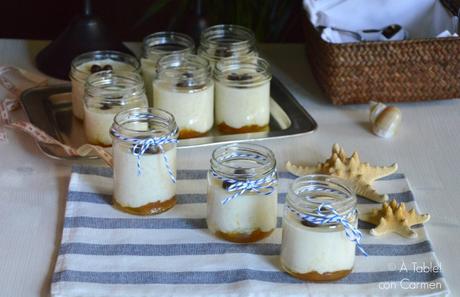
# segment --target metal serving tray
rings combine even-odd
[[[285,86],[279,80],[274,77],[271,82],[271,94],[269,131],[265,132],[247,133],[224,135],[214,128],[206,136],[181,140],[178,148],[210,145],[216,143],[222,143],[257,140],[271,138],[279,138],[308,133],[316,130],[317,125],[314,119],[301,106]],[[58,140],[75,148],[87,143],[82,122],[73,117],[71,107],[71,88],[69,84],[46,87],[40,87],[31,89],[23,93],[21,97],[21,102],[31,123]],[[96,157],[70,157],[64,154],[62,150],[54,146],[38,143],[41,150],[50,157],[60,159],[87,159]]]

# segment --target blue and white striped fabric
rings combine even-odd
[[[417,226],[418,239],[406,239],[394,234],[379,238],[368,235],[368,230],[371,226],[361,222],[359,226],[363,234],[362,242],[369,255],[367,259],[358,252],[354,272],[340,282],[320,284],[302,282],[281,271],[279,261],[281,234],[281,217],[278,221],[278,228],[269,238],[254,244],[234,244],[215,238],[206,228],[206,170],[177,170],[177,205],[169,211],[153,217],[139,217],[123,213],[110,206],[113,183],[111,169],[103,167],[87,167],[79,166],[73,168],[67,201],[62,241],[55,269],[51,291],[53,296],[67,297],[84,296],[110,297],[127,296],[133,297],[144,296],[252,296],[355,296],[447,296],[448,289],[441,273],[435,269],[419,269],[436,266],[438,262],[423,226]],[[376,182],[376,188],[410,207],[416,207],[414,197],[403,174],[396,174]],[[281,215],[288,185],[294,177],[288,173],[280,172],[279,215]],[[365,211],[375,207],[375,203],[359,198],[359,210]]]

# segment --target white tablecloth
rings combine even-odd
[[[459,234],[460,219],[457,215],[460,205],[460,158],[456,153],[460,146],[460,100],[404,104],[398,104],[403,113],[403,124],[399,134],[391,140],[380,139],[369,132],[367,105],[332,106],[318,88],[309,70],[304,51],[304,45],[278,44],[260,45],[261,52],[272,62],[274,74],[282,80],[317,121],[320,128],[315,133],[284,140],[269,140],[260,142],[274,150],[281,169],[287,160],[298,162],[315,162],[329,156],[332,143],[341,143],[347,151],[359,150],[362,160],[377,164],[389,164],[397,160],[401,172],[405,173],[411,184],[422,212],[431,212],[432,218],[427,227],[443,270],[454,297],[460,295],[459,258],[460,238]],[[42,155],[34,143],[28,136],[9,131],[9,143],[0,145],[0,296],[48,296],[51,276],[60,239],[65,199],[70,173],[70,163],[52,160]],[[45,46],[46,42],[1,39],[0,44],[0,65],[10,64],[34,71],[34,55]],[[206,169],[213,147],[191,149],[181,150],[178,157],[179,167],[193,169]],[[15,118],[23,118],[22,111],[15,112]],[[138,51],[139,44],[131,44],[133,50]]]

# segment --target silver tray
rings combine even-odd
[[[61,142],[76,148],[87,143],[82,122],[73,117],[71,107],[71,84],[34,88],[22,93],[21,102],[30,122]],[[270,120],[268,132],[245,133],[228,135],[223,135],[216,129],[212,129],[206,136],[181,140],[178,148],[210,145],[216,143],[221,143],[256,140],[271,138],[279,138],[308,133],[316,130],[317,125],[314,119],[305,111],[288,90],[278,79],[273,78],[271,84]],[[37,142],[43,153],[53,158],[62,159],[91,159],[97,157],[69,157],[58,147]]]

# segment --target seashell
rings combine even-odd
[[[380,102],[370,101],[370,110],[369,119],[372,125],[372,131],[375,135],[386,138],[391,138],[398,130],[401,123],[401,111],[396,107],[392,106],[388,106]]]

